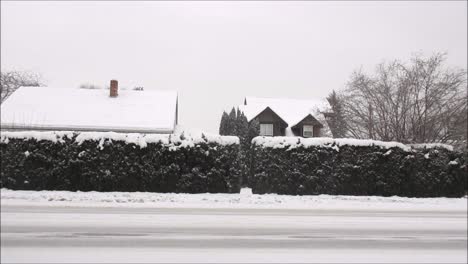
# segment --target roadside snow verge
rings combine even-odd
[[[364,210],[368,209],[391,210],[428,210],[467,211],[467,198],[419,198],[364,196],[340,196],[328,195],[306,196],[297,196],[270,194],[261,195],[253,194],[249,195],[241,194],[186,194],[164,193],[124,192],[80,192],[58,191],[17,191],[6,189],[1,189],[1,205],[8,205],[74,206],[87,207],[142,207],[175,208],[241,208],[264,209],[323,209]]]

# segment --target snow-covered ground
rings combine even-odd
[[[11,204],[22,205],[39,204],[49,206],[74,206],[97,207],[147,207],[170,208],[249,208],[294,209],[369,209],[404,210],[448,210],[467,211],[467,198],[419,198],[364,196],[336,196],[332,195],[298,196],[270,194],[258,195],[249,193],[249,189],[243,189],[241,193],[231,194],[185,194],[163,193],[127,192],[80,192],[58,191],[15,191],[1,188],[1,203],[7,205]]]
[[[75,262],[110,262],[117,263],[140,262],[212,263],[229,262],[268,262],[285,263],[289,262],[390,263],[467,263],[467,198],[451,199],[445,198],[417,199],[394,197],[309,196],[255,195],[245,190],[240,194],[187,194],[68,192],[46,191],[16,191],[1,189],[1,262],[58,263]]]

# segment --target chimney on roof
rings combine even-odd
[[[118,81],[116,80],[111,80],[110,83],[110,97],[117,97],[118,95]]]

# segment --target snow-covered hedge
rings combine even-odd
[[[283,148],[290,149],[302,147],[303,148],[315,147],[332,148],[338,151],[340,146],[374,146],[386,149],[397,147],[403,150],[409,151],[412,148],[410,147],[398,142],[387,142],[372,140],[367,140],[344,138],[340,138],[338,139],[321,137],[317,138],[284,137],[268,137],[258,136],[253,139],[252,142],[255,145],[264,147],[279,148]]]
[[[234,136],[223,136],[206,134],[202,133],[198,134],[190,134],[186,135],[182,133],[176,135],[170,134],[149,134],[129,133],[103,132],[86,132],[58,131],[43,132],[35,131],[10,132],[6,131],[1,133],[0,140],[3,143],[8,143],[10,139],[19,139],[26,140],[33,139],[37,141],[45,140],[63,143],[65,139],[69,139],[81,145],[85,141],[90,140],[95,141],[99,141],[100,145],[98,146],[102,148],[104,141],[121,141],[127,143],[132,143],[137,145],[141,148],[145,148],[148,143],[160,143],[164,145],[175,149],[183,147],[191,147],[201,143],[214,143],[222,145],[230,145],[239,144],[239,138]]]
[[[242,171],[250,170],[249,185],[255,193],[369,195],[424,197],[433,197],[437,196],[458,197],[465,195],[467,190],[466,154],[451,150],[450,146],[438,144],[409,146],[400,143],[350,139],[279,137],[260,137],[254,138],[248,161],[239,157],[239,139],[235,137],[199,134],[181,134],[171,135],[75,132],[2,132],[0,140],[1,166],[1,186],[5,188],[30,190],[135,191],[198,193],[209,192],[239,192]]]
[[[249,184],[255,193],[304,194],[376,195],[390,196],[394,195],[414,197],[434,197],[438,196],[457,197],[465,195],[467,188],[466,154],[453,151],[446,145],[426,145],[408,146],[400,143],[350,139],[312,138],[307,139],[294,137],[255,137],[253,141],[253,164]]]
[[[239,176],[236,166],[239,142],[237,137],[211,135],[204,134],[194,135],[179,134],[175,135],[137,134],[86,132],[77,133],[71,132],[2,132],[0,141],[1,159],[1,187],[15,189],[52,190],[138,191],[199,193],[204,192],[239,192]]]

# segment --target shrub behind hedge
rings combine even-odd
[[[240,176],[236,167],[236,161],[238,150],[238,141],[232,137],[218,137],[216,141],[204,136],[200,139],[184,138],[184,136],[153,136],[153,140],[147,140],[141,135],[132,141],[130,136],[113,133],[71,133],[53,134],[53,132],[36,132],[32,136],[27,133],[7,132],[2,134],[2,140],[0,144],[1,158],[1,184],[2,188],[30,190],[109,191],[136,191],[202,193],[207,192],[238,192]],[[88,137],[83,139],[83,134]]]
[[[415,149],[396,143],[390,143],[371,141],[352,141],[325,139],[315,139],[265,138],[254,138],[253,150],[254,156],[250,185],[255,193],[267,193],[312,195],[319,194],[348,195],[366,195],[420,197],[460,197],[466,194],[467,188],[466,159],[466,153],[456,152],[440,147],[421,149]]]

